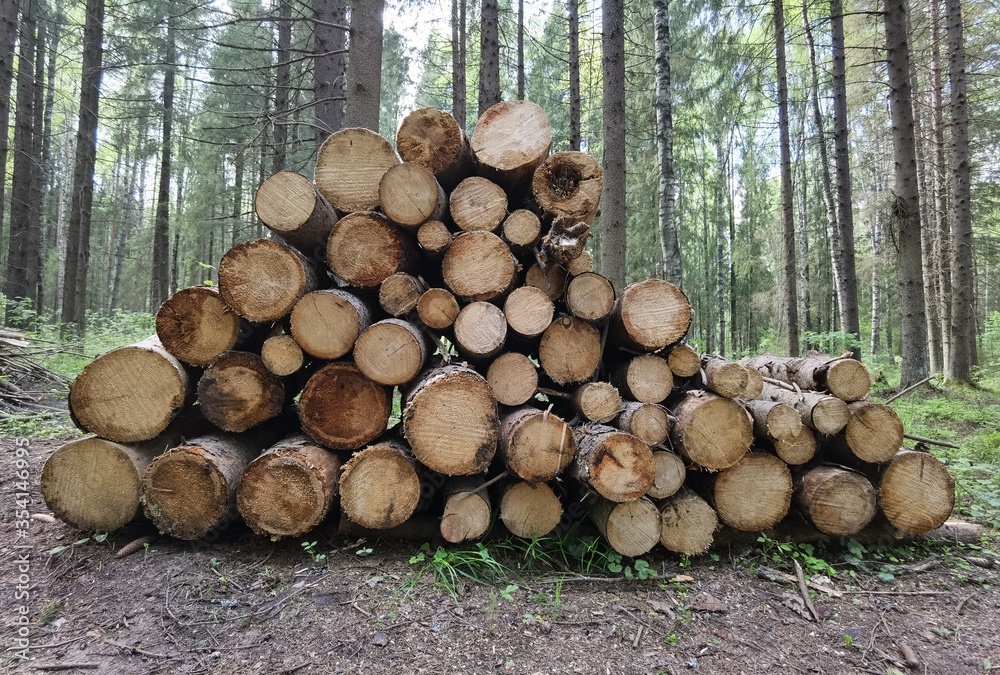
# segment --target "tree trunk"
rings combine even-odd
[[[286,165],[288,130],[291,123],[289,116],[289,99],[291,87],[291,59],[292,23],[291,19],[292,7],[292,0],[279,0],[278,5],[276,52],[275,91],[273,124],[273,146],[272,173],[277,173],[284,170]]]
[[[939,292],[939,311],[941,330],[942,361],[946,368],[951,359],[952,298],[951,261],[953,250],[948,213],[949,202],[947,191],[945,143],[945,126],[943,118],[944,107],[942,90],[943,86],[940,52],[941,27],[940,0],[932,0],[930,4],[931,29],[931,75],[932,121],[934,156],[933,167],[934,188],[933,195],[937,284]]]
[[[452,53],[452,113],[459,126],[463,131],[466,127],[466,64],[465,60],[466,48],[466,0],[452,0],[451,15],[452,41],[451,47]]]
[[[385,529],[401,525],[416,511],[421,495],[421,485],[416,464],[408,448],[398,440],[385,440],[355,453],[345,465],[339,482],[341,508],[352,521],[364,527],[374,529]]]
[[[231,432],[243,432],[255,427],[277,416],[281,411],[286,399],[286,388],[283,382],[266,368],[258,354],[230,350],[218,358],[207,368],[198,383],[197,391],[200,408],[207,419],[220,429]]]
[[[684,398],[675,408],[673,413],[676,420],[671,435],[673,447],[687,460],[710,471],[720,470],[733,465],[748,451],[753,441],[752,423],[747,414],[736,401],[701,391],[693,391],[686,394]]]
[[[725,301],[726,281],[726,222],[723,217],[723,190],[727,189],[725,185],[726,175],[724,151],[722,145],[722,137],[720,133],[716,138],[716,177],[714,194],[715,224],[715,241],[716,245],[714,260],[716,282],[715,286],[716,304],[717,348],[716,353],[724,356],[726,341],[726,305]],[[731,288],[730,293],[735,291]]]
[[[525,96],[525,68],[524,45],[524,0],[518,0],[517,31],[517,100],[524,100]]]
[[[581,102],[579,32],[579,13],[578,0],[566,0],[568,29],[569,57],[568,69],[569,79],[569,101],[570,105],[569,118],[569,150],[578,152],[581,148]]]
[[[33,302],[33,308],[40,315],[43,311],[44,261],[45,242],[43,222],[45,180],[48,169],[48,158],[44,149],[49,139],[44,135],[45,91],[45,51],[47,47],[46,22],[38,25],[35,48],[32,135],[32,157],[30,179],[30,205],[27,244],[29,252],[27,263],[27,283],[28,296]],[[53,79],[55,71],[49,70],[49,81]]]
[[[336,213],[312,182],[300,174],[283,171],[268,177],[258,189],[254,201],[255,212],[266,227],[288,244],[296,248],[305,255],[313,258],[325,251],[326,241],[333,226],[337,221]],[[242,174],[242,168],[237,168],[238,174]],[[234,218],[238,217],[238,213],[234,212]]]
[[[346,0],[322,0],[313,3],[315,52],[314,64],[315,74],[314,80],[316,139],[317,146],[323,143],[328,135],[341,129],[344,125],[344,103],[346,88],[347,63],[345,49],[345,39],[347,32],[345,25],[347,21]]]
[[[791,170],[787,75],[786,76],[785,34],[783,0],[773,0],[778,88],[780,162],[781,166],[781,213],[784,250],[783,266],[784,270],[783,281],[787,346],[788,353],[794,356],[799,354],[799,333],[797,303],[795,247],[795,232],[792,202],[793,194]]]
[[[0,0],[0,129],[7,130],[10,120],[11,88],[13,80],[13,69],[18,23],[18,0]],[[3,234],[4,210],[7,172],[6,171],[9,148],[9,133],[0,133],[0,167],[6,167],[0,174],[0,239]]]
[[[218,290],[207,286],[194,286],[175,293],[162,303],[156,315],[156,331],[163,347],[182,362],[195,366],[207,366],[224,353],[234,348],[244,328],[240,319],[223,301]]]
[[[160,171],[155,220],[154,221],[152,250],[153,254],[150,291],[151,307],[156,307],[169,296],[170,277],[169,236],[171,166],[171,153],[174,99],[176,70],[176,53],[174,41],[174,7],[172,1],[168,6],[166,19],[167,31],[164,58],[164,72]]]
[[[382,67],[384,0],[368,0],[364,2],[352,2],[347,81],[347,99],[345,121],[346,127],[361,127],[379,132],[379,122]]]
[[[299,399],[299,416],[303,431],[325,447],[340,450],[358,450],[385,432],[391,409],[392,396],[389,389],[379,385],[363,375],[354,364],[347,362],[331,362],[310,377]]]
[[[872,210],[872,261],[871,291],[872,299],[871,309],[872,323],[869,353],[874,357],[878,352],[879,346],[882,342],[883,320],[883,297],[882,281],[883,271],[881,263],[881,259],[883,252],[883,240],[884,236],[882,216],[879,210]]]
[[[498,5],[498,0],[483,0],[481,6],[481,38],[478,110],[480,118],[489,108],[501,102],[501,96],[498,29],[499,28]]]
[[[222,258],[218,267],[220,293],[224,301],[235,313],[251,322],[276,321],[286,316],[300,299],[315,288],[317,281],[316,274],[310,262],[297,251],[274,240],[260,239],[239,244],[230,249]]]
[[[232,222],[232,245],[235,246],[241,238],[240,233],[243,229],[243,184],[245,172],[245,151],[239,148],[233,155],[234,177],[233,199],[231,216]],[[264,223],[264,218],[257,212],[257,218],[259,222]],[[268,182],[266,180],[261,182],[261,188]]]
[[[654,8],[656,100],[655,104],[657,125],[656,130],[659,167],[659,202],[658,219],[661,256],[665,279],[682,288],[681,255],[675,215],[675,186],[673,147],[673,119],[670,62],[671,54],[669,10],[669,0],[655,0]]]
[[[626,287],[626,146],[624,30],[624,0],[609,0],[602,6],[603,111],[603,143],[604,193],[602,199],[600,272],[611,281],[616,291],[620,294]]]
[[[571,469],[573,476],[590,487],[603,497],[614,502],[629,502],[640,498],[652,487],[655,476],[655,465],[650,447],[634,436],[601,424],[591,424],[573,430],[578,449],[576,459]]]
[[[295,304],[290,317],[291,334],[306,353],[316,358],[327,360],[339,359],[349,353],[360,335],[371,323],[371,310],[360,297],[341,289],[324,289],[307,294]]]
[[[543,482],[555,478],[572,462],[577,450],[572,429],[562,418],[552,413],[525,406],[513,411],[501,419],[499,450],[508,468],[521,479],[533,483]]]

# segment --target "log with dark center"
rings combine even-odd
[[[231,432],[244,432],[277,416],[281,411],[285,401],[286,389],[281,379],[266,368],[260,356],[249,352],[231,351],[218,358],[204,373],[198,383],[198,400],[204,416],[220,429]]]
[[[589,154],[571,151],[553,153],[535,170],[532,181],[532,191],[536,201],[543,210],[554,218],[563,220],[568,223],[582,222],[588,225],[592,223],[597,214],[603,187],[603,171],[597,160]]]
[[[310,377],[299,399],[299,415],[303,430],[324,447],[341,450],[358,450],[382,434],[386,428],[391,408],[390,390],[366,377],[352,362],[332,362],[323,367]]]

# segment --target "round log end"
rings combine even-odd
[[[581,319],[569,316],[562,316],[555,319],[543,333],[539,345],[539,362],[545,373],[556,383],[560,385],[582,382],[589,379],[597,370],[602,355],[600,334],[596,328]]]
[[[697,351],[688,345],[684,344],[679,344],[672,347],[667,355],[667,360],[673,374],[678,377],[692,377],[700,372],[701,366],[701,358]]]
[[[502,237],[512,249],[523,250],[535,244],[541,233],[541,222],[537,215],[531,211],[524,209],[516,209],[502,222]]]
[[[566,270],[553,261],[549,261],[544,269],[537,263],[531,265],[525,275],[525,285],[539,288],[543,290],[553,302],[558,301],[563,296],[566,286]]]
[[[665,400],[670,394],[673,388],[673,374],[667,362],[661,357],[651,354],[647,354],[631,359],[626,366],[623,373],[619,372],[619,387],[628,392],[635,401],[646,403],[658,403]]]
[[[563,219],[569,224],[580,222],[591,223],[596,215],[603,188],[603,169],[595,158],[584,152],[569,151],[553,153],[535,170],[532,181],[532,191],[539,206],[554,217]]]
[[[668,550],[685,555],[698,555],[708,550],[714,541],[714,533],[718,526],[718,517],[714,509],[703,499],[690,491],[684,490],[660,505],[661,523],[660,543]]]
[[[716,366],[711,360],[705,370],[711,390],[723,397],[734,398],[743,396],[748,384],[748,370],[739,364],[734,362],[720,363]]]
[[[527,339],[534,339],[541,335],[551,323],[554,315],[554,304],[543,289],[531,286],[523,286],[513,290],[504,302],[504,314],[511,329],[515,334]]]
[[[645,495],[651,498],[659,500],[672,496],[682,487],[686,477],[686,468],[682,459],[673,453],[665,451],[653,451],[655,469],[654,482]]]
[[[510,407],[522,405],[533,397],[538,387],[538,375],[535,366],[527,356],[516,352],[506,352],[497,357],[489,367],[487,373],[487,379],[498,403]]]
[[[586,481],[599,494],[610,501],[617,502],[633,501],[643,496],[653,484],[655,476],[655,465],[650,447],[631,434],[604,427],[577,430],[578,437],[579,461],[586,465],[578,474],[586,476]]]
[[[773,405],[766,415],[765,423],[767,435],[776,440],[785,440],[792,441],[801,435],[803,427],[799,413],[792,406],[780,402]],[[813,430],[808,430],[811,437]],[[788,462],[798,464],[803,462]]]
[[[427,255],[435,259],[443,255],[452,242],[452,235],[445,224],[438,220],[430,220],[420,225],[417,234],[417,240],[420,247]]]
[[[281,171],[265,179],[261,184],[255,196],[254,205],[256,214],[267,227],[279,235],[295,231],[308,221],[315,208],[317,195],[315,185],[305,177],[297,173],[285,171]]]
[[[901,451],[890,461],[881,478],[879,489],[879,502],[889,522],[900,532],[917,535],[924,534],[941,526],[951,514],[955,504],[955,487],[954,480],[943,463],[928,452]]]
[[[449,202],[450,213],[455,224],[463,231],[496,231],[507,216],[507,196],[503,189],[488,179],[477,176],[473,176],[463,180],[450,195]]]
[[[331,134],[318,150],[315,174],[316,186],[333,207],[343,213],[372,210],[379,207],[379,184],[386,171],[401,161],[395,150],[387,140],[373,131],[361,128],[346,128]]]
[[[800,424],[800,430],[797,434],[783,438],[774,439],[775,454],[786,463],[793,466],[805,464],[815,457],[817,447],[815,433],[811,428]]]
[[[904,427],[901,420],[894,410],[883,404],[867,402],[858,402],[849,405],[850,417],[844,429],[844,437],[848,447],[853,454],[863,461],[871,463],[880,463],[888,461],[897,453],[903,442]]]
[[[821,433],[831,435],[840,432],[847,424],[851,417],[849,409],[845,402],[832,396],[828,396],[819,401],[812,409],[811,418],[814,428]]]
[[[359,449],[383,433],[386,428],[391,410],[391,398],[389,390],[364,376],[355,364],[343,362],[334,362],[323,367],[309,379],[299,399],[299,416],[304,431],[323,446],[333,449],[354,450]]]
[[[240,327],[239,317],[227,307],[216,288],[205,286],[194,286],[176,292],[163,302],[157,312],[155,322],[157,335],[166,350],[185,363],[196,366],[205,366],[215,360],[218,356],[234,347],[239,337]]]
[[[612,548],[623,556],[635,557],[646,554],[660,541],[661,531],[661,516],[655,505],[647,499],[639,499],[634,501],[616,504],[608,516],[604,530],[605,535]]]
[[[502,310],[489,302],[473,302],[462,308],[454,322],[454,334],[457,345],[464,355],[477,362],[492,358],[502,350],[507,336],[507,320]]]
[[[342,509],[353,522],[371,529],[386,529],[400,525],[412,515],[419,503],[420,491],[420,481],[412,461],[392,445],[384,443],[369,447],[354,455],[344,466],[340,481],[340,495]]]
[[[428,350],[425,337],[416,326],[398,319],[388,319],[373,324],[364,330],[358,338],[354,348],[354,361],[363,374],[374,382],[386,386],[402,385],[412,380],[420,371],[428,355]]]
[[[485,231],[463,232],[455,238],[444,255],[442,262],[442,274],[446,285],[457,296],[466,302],[489,301],[503,296],[515,284],[517,269],[516,261],[506,244],[495,234]]]
[[[871,387],[871,373],[863,363],[855,359],[845,358],[833,362],[826,371],[825,380],[826,385],[831,394],[845,401],[850,402],[861,400],[867,395]]]
[[[236,244],[221,259],[218,270],[220,293],[226,304],[236,313],[252,322],[265,322],[276,321],[289,313],[300,298],[315,287],[315,274],[301,254],[288,246],[273,240],[261,239]]]
[[[501,500],[500,511],[501,519],[509,531],[516,536],[526,538],[545,536],[555,529],[562,517],[562,505],[558,497],[546,483],[537,483],[517,482],[508,489]]]
[[[677,342],[685,336],[690,326],[693,314],[691,306],[685,294],[675,285],[663,280],[649,279],[627,287],[617,302],[612,317],[612,332],[617,342],[623,346],[651,352]]]
[[[691,391],[675,412],[676,421],[672,435],[674,446],[692,462],[708,470],[720,470],[732,466],[746,454],[753,442],[752,425],[744,409],[733,399]]]
[[[858,473],[828,466],[821,466],[802,475],[798,500],[806,514],[817,529],[826,534],[837,536],[850,536],[862,530],[876,514],[876,492],[869,480]]]
[[[786,464],[776,456],[762,453],[749,453],[733,466],[720,472],[715,482],[714,499],[718,515],[723,522],[737,530],[756,532],[771,528],[788,513],[793,493],[793,484],[791,474]]]
[[[405,162],[391,167],[384,174],[379,185],[379,200],[382,210],[391,221],[405,227],[416,228],[437,214],[440,197],[444,196],[432,172],[417,163]]]
[[[418,315],[421,321],[432,330],[441,331],[445,330],[453,325],[460,311],[459,305],[455,297],[450,291],[440,288],[431,288],[424,292],[419,299],[417,306]]]
[[[620,412],[622,405],[622,399],[617,389],[609,383],[598,381],[584,384],[578,387],[574,395],[574,405],[583,417],[589,421],[605,423],[613,419]]]
[[[594,322],[603,321],[612,311],[615,299],[614,289],[609,280],[598,274],[591,272],[586,272],[573,277],[568,284],[565,300],[567,307],[573,315],[585,320]]]
[[[468,142],[461,127],[451,114],[432,108],[422,108],[414,111],[404,118],[397,133],[397,150],[404,161],[420,164],[439,177],[450,170],[462,161],[463,155],[468,153]]]
[[[326,289],[307,294],[293,308],[290,318],[290,329],[295,340],[305,352],[316,358],[331,360],[339,358],[349,353],[361,332],[369,325],[370,313],[368,309],[358,297],[338,289]]]
[[[552,128],[544,109],[530,101],[517,100],[501,102],[484,111],[477,123],[471,141],[471,145],[480,173],[495,180],[508,190],[517,191],[527,187],[534,171],[547,158],[552,142]]]
[[[226,479],[210,456],[197,446],[178,446],[155,458],[143,474],[141,499],[145,515],[162,532],[178,539],[193,540],[203,537],[223,518],[229,508],[229,489]]]
[[[281,380],[267,369],[259,356],[246,352],[231,351],[225,354],[215,361],[204,373],[198,383],[198,397],[201,410],[205,418],[221,429],[232,432],[243,432],[277,416],[281,412],[285,398],[285,388]]]
[[[385,279],[379,287],[379,305],[390,315],[397,318],[406,317],[416,310],[420,297],[426,289],[425,285],[417,278],[409,274],[403,273],[396,273]]]
[[[542,482],[554,478],[568,466],[576,455],[576,444],[571,427],[561,418],[551,413],[532,409],[528,410],[517,410],[506,417],[501,424],[501,444],[508,467],[523,480],[531,482]]]
[[[668,438],[671,427],[670,417],[665,409],[659,405],[647,403],[626,404],[626,409],[622,412],[619,422],[624,431],[630,433],[649,445],[658,445],[664,443]]]
[[[480,495],[466,491],[452,494],[447,500],[440,524],[440,531],[443,538],[450,543],[458,543],[478,539],[489,529],[491,514],[489,503]]]
[[[300,370],[304,364],[304,355],[301,348],[291,335],[277,335],[266,339],[261,348],[261,358],[266,368],[273,374],[279,377],[286,377]]]
[[[362,211],[349,214],[338,221],[331,231],[326,247],[327,261],[333,274],[351,286],[362,288],[370,288],[378,286],[391,275],[401,270],[407,263],[407,251],[399,228],[382,215],[372,211]]]

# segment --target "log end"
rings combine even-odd
[[[687,297],[676,285],[663,280],[649,279],[627,287],[616,303],[612,318],[612,335],[620,345],[638,350],[652,352],[677,342],[685,336],[690,326],[693,312]]]
[[[516,352],[506,352],[497,357],[489,367],[487,373],[487,379],[498,403],[502,405],[512,407],[524,404],[534,396],[538,386],[538,375],[535,366],[527,356]]]
[[[176,292],[160,305],[155,318],[156,332],[164,348],[184,363],[196,366],[206,366],[223,353],[230,350],[236,345],[240,331],[240,319],[224,303],[217,288],[205,286],[195,286]]]
[[[874,488],[867,478],[855,472],[828,466],[822,466],[801,475],[798,500],[805,513],[818,530],[826,534],[837,536],[850,536],[859,532],[867,526],[876,513],[876,494]]]
[[[850,417],[843,431],[844,439],[851,453],[863,461],[871,463],[880,463],[888,461],[897,453],[903,442],[904,434],[903,423],[894,410],[882,404],[867,402],[860,402],[849,405]]]
[[[196,540],[208,534],[226,514],[229,506],[229,490],[226,479],[212,459],[198,446],[179,446],[168,451],[154,460],[143,474],[141,500],[145,514],[161,533],[183,540]]]
[[[198,399],[205,418],[221,429],[232,432],[243,432],[277,416],[283,408],[285,397],[285,388],[283,382],[266,368],[261,358],[253,353],[233,351],[223,355],[208,368],[198,382]]]
[[[811,419],[813,426],[818,432],[829,435],[838,434],[848,423],[851,416],[849,409],[846,403],[840,399],[832,396],[827,396],[813,405],[811,413]]]
[[[374,382],[363,375],[355,364],[343,362],[334,362],[323,367],[308,380],[299,400],[299,415],[303,430],[324,447],[345,450],[357,450],[378,437],[386,428],[391,410],[391,397],[388,389]]]
[[[341,506],[347,516],[354,522],[366,528],[383,530],[400,525],[415,512],[420,496],[420,481],[412,461],[391,444],[381,443],[368,447],[354,455],[344,466],[340,481]]]
[[[737,530],[756,532],[768,529],[784,518],[790,508],[793,491],[792,476],[785,462],[773,455],[762,453],[749,453],[735,465],[719,473],[714,485],[714,501],[720,520]]]
[[[700,392],[690,392],[675,412],[676,421],[672,434],[674,446],[692,462],[708,470],[720,470],[732,466],[746,454],[753,442],[752,425],[744,409],[735,400]]]
[[[256,215],[267,227],[279,235],[296,230],[309,220],[316,206],[317,195],[315,186],[309,179],[297,173],[285,171],[281,171],[269,177],[262,182],[255,195],[254,206]]]
[[[718,526],[717,512],[703,499],[689,490],[683,490],[676,495],[660,504],[661,527],[660,542],[667,550],[689,556],[701,554],[710,548],[714,540],[714,533]]]
[[[562,517],[563,509],[559,498],[546,483],[517,482],[505,491],[500,507],[500,517],[507,529],[515,536],[529,538],[545,536],[557,527]]]
[[[955,487],[954,480],[942,462],[928,452],[902,451],[893,458],[884,472],[879,485],[879,502],[889,522],[900,532],[917,535],[924,534],[943,525],[953,511],[955,500]]]
[[[302,457],[297,450],[280,450],[262,456],[251,463],[242,477],[237,492],[237,504],[240,514],[253,531],[274,541],[287,537],[296,537],[307,533],[319,524],[327,514],[336,491],[336,483],[326,480],[322,472]],[[314,448],[317,453],[327,453],[324,449]]]
[[[861,362],[851,358],[844,358],[833,362],[827,369],[825,377],[825,383],[831,394],[847,402],[859,401],[869,393],[872,383],[870,370]]]
[[[655,469],[654,482],[645,495],[657,500],[672,496],[680,490],[684,483],[686,476],[686,468],[683,460],[672,452],[662,451],[653,451]]]

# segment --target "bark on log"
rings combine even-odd
[[[611,370],[611,381],[626,398],[645,403],[659,403],[665,400],[670,394],[673,388],[673,376],[668,364],[665,360],[655,355],[647,354],[633,358]]]
[[[602,349],[600,333],[588,323],[574,317],[564,315],[555,319],[543,333],[539,345],[539,362],[542,369],[551,380],[560,385],[583,382],[591,378],[597,370],[601,359]]]
[[[535,103],[521,100],[502,102],[491,107],[482,113],[473,133],[471,144],[479,174],[497,183],[510,194],[518,193],[528,189],[536,168],[547,158],[552,142],[552,129],[545,111]]]
[[[430,170],[445,189],[450,191],[463,179],[475,172],[474,159],[467,137],[456,120],[449,113],[430,108],[420,108],[405,117],[397,132],[396,140],[398,152],[404,161],[420,164]]]
[[[823,465],[810,470],[798,478],[796,502],[815,527],[822,532],[831,535],[850,536],[864,529],[876,514],[876,493],[870,481],[859,473],[836,467]]]
[[[721,396],[729,398],[746,397],[746,392],[749,382],[749,377],[747,369],[738,363],[729,361],[719,357],[711,356],[704,356],[703,363],[705,384],[706,388]]]
[[[688,299],[680,289],[668,281],[650,279],[627,287],[616,302],[611,318],[609,337],[611,343],[624,348],[642,352],[652,352],[677,342],[684,337],[690,326],[693,313]]]
[[[564,294],[567,282],[567,275],[566,270],[553,261],[548,261],[544,268],[537,263],[531,265],[525,275],[525,285],[539,288],[543,290],[553,302],[560,300]]]
[[[592,424],[577,428],[574,432],[577,448],[576,460],[572,466],[573,476],[593,489],[604,498],[616,502],[634,501],[644,495],[652,485],[655,477],[655,465],[650,447],[634,436],[601,424]]]
[[[684,483],[686,476],[686,468],[682,459],[674,453],[660,450],[653,453],[655,472],[653,485],[647,491],[646,496],[655,500],[659,500],[672,496],[680,490]]]
[[[181,361],[194,366],[206,366],[223,353],[234,348],[240,338],[241,330],[249,328],[241,325],[241,319],[225,305],[217,288],[205,286],[195,286],[177,291],[161,304],[156,314],[155,322],[157,335],[163,347]]]
[[[560,499],[546,483],[533,483],[518,481],[509,486],[504,493],[500,505],[500,518],[506,527],[513,535],[524,538],[533,538],[547,535],[554,530],[561,520],[563,511]]]
[[[844,429],[839,433],[834,441],[835,446],[842,452],[848,452],[862,461],[870,463],[881,463],[891,460],[902,446],[904,433],[903,424],[898,415],[890,408],[882,404],[866,401],[859,401],[848,404],[850,416]]]
[[[379,200],[382,211],[391,221],[405,228],[417,228],[428,220],[442,220],[446,212],[448,201],[443,189],[428,169],[416,163],[405,162],[391,167],[384,173],[379,185]]]
[[[574,409],[585,419],[592,422],[609,423],[619,412],[622,406],[622,399],[618,391],[614,386],[607,382],[597,381],[582,384],[574,391],[572,401]]]
[[[814,392],[802,391],[802,395],[765,382],[762,399],[786,403],[794,407],[799,413],[803,424],[823,434],[832,435],[837,433],[845,427],[850,418],[850,413],[846,403],[836,397]]]
[[[440,523],[440,534],[449,543],[458,543],[476,540],[482,537],[489,528],[491,520],[491,505],[485,489],[481,489],[485,480],[480,476],[468,476],[449,479],[444,488],[445,499],[443,512]]]
[[[333,207],[342,213],[374,210],[379,207],[379,184],[386,171],[401,161],[390,143],[375,132],[361,128],[346,128],[331,134],[318,150],[315,174],[316,186]]]
[[[422,280],[409,274],[400,272],[387,277],[379,287],[379,303],[383,310],[391,316],[398,318],[404,318],[415,312],[421,295],[428,289]]]
[[[237,314],[252,322],[266,322],[277,321],[289,313],[299,299],[316,288],[317,279],[312,264],[298,251],[274,240],[261,239],[236,244],[222,258],[218,267],[219,288],[223,301]]]
[[[566,269],[569,275],[576,276],[592,271],[594,264],[594,258],[588,251],[584,250],[579,255],[568,262]]]
[[[543,290],[532,286],[523,286],[513,290],[505,299],[503,311],[511,331],[516,335],[526,340],[536,340],[552,322],[555,310],[553,302]]]
[[[378,213],[371,211],[363,211],[350,214],[340,219],[331,232],[326,249],[327,261],[333,274],[348,285],[363,288],[377,287],[389,276],[407,269],[412,255],[412,245],[400,228]]]
[[[712,471],[728,468],[740,460],[750,448],[753,438],[751,421],[745,410],[734,400],[701,391],[693,391],[687,393],[682,401],[674,410],[675,421],[671,436],[674,448],[690,462]]]
[[[584,320],[597,323],[604,321],[610,314],[614,306],[615,299],[614,288],[606,278],[596,273],[588,272],[571,278],[566,290],[565,297],[566,305],[571,314]]]
[[[793,407],[781,402],[758,400],[745,400],[741,402],[752,416],[754,433],[755,437],[773,440],[791,440],[800,434],[803,427],[799,413]]]
[[[417,240],[420,247],[429,260],[440,260],[452,242],[452,234],[444,223],[439,220],[429,220],[421,225],[417,232]]]
[[[291,335],[279,334],[268,338],[263,344],[261,350],[261,359],[268,371],[279,377],[286,377],[295,373],[302,369],[305,359],[302,349]]]
[[[390,390],[365,377],[355,364],[344,362],[334,362],[326,365],[310,377],[300,397],[298,409],[303,430],[324,447],[341,450],[358,450],[382,434],[386,428],[391,410],[391,399]]]
[[[356,341],[353,355],[355,363],[364,375],[376,383],[386,386],[403,385],[415,378],[422,369],[433,350],[424,334],[415,324],[399,319],[391,318],[374,323],[363,331]]]
[[[337,214],[331,205],[322,195],[312,181],[297,173],[282,171],[265,179],[256,192],[254,203],[255,212],[262,223],[289,245],[310,257],[323,252],[331,229],[337,221]]]
[[[506,244],[495,234],[485,231],[463,232],[455,238],[442,259],[442,272],[445,284],[456,296],[466,302],[489,301],[505,295],[515,284],[518,264]]]
[[[802,424],[799,433],[786,438],[775,439],[773,443],[776,455],[788,464],[793,466],[805,464],[813,459],[817,450],[817,444],[814,430]]]
[[[646,554],[660,541],[661,529],[661,519],[659,509],[648,499],[644,498],[624,503],[618,503],[598,498],[588,504],[588,514],[597,528],[614,550],[624,556],[634,557]]]
[[[866,366],[860,362],[849,357],[833,357],[814,351],[810,351],[801,357],[781,357],[769,355],[762,355],[741,360],[742,363],[758,370],[765,376],[785,382],[796,384],[802,389],[828,391],[834,396],[848,402],[859,400],[866,396],[871,386],[871,375]]]
[[[669,436],[672,424],[670,417],[664,408],[656,404],[631,401],[624,402],[616,424],[618,428],[637,437],[644,442],[650,445],[659,445],[664,443]]]
[[[260,356],[248,352],[230,351],[218,358],[204,373],[198,383],[198,398],[200,407],[205,417],[221,430],[237,433],[246,431],[278,415],[283,407],[286,395],[285,385],[280,379],[266,368]]]
[[[711,547],[718,524],[718,517],[714,509],[702,498],[690,490],[682,489],[672,497],[658,504],[661,516],[660,543],[668,550],[685,555],[691,556],[703,553]]]
[[[672,373],[677,377],[687,378],[698,374],[701,368],[701,360],[700,356],[696,350],[686,344],[677,344],[670,348],[666,355],[667,361],[670,366]]]
[[[587,153],[572,151],[554,153],[544,160],[534,172],[532,183],[532,190],[536,202],[547,213],[570,224],[582,222],[588,225],[592,224],[597,214],[603,187],[603,171],[597,160]]]
[[[486,377],[489,384],[498,403],[502,405],[512,407],[521,405],[532,399],[538,387],[538,375],[535,366],[527,356],[516,352],[506,352],[497,357],[489,366]]]
[[[156,335],[136,344],[115,349],[98,357],[82,370],[69,389],[69,406],[74,423],[82,429],[112,441],[126,443],[148,440],[163,432],[180,412],[193,391],[194,384],[182,363],[163,348]]]
[[[440,288],[431,288],[424,292],[418,302],[417,309],[419,320],[429,328],[436,331],[444,331],[452,326],[460,311],[458,303],[454,296],[450,291]]]
[[[420,500],[421,486],[414,459],[404,444],[393,440],[385,440],[357,452],[344,466],[340,481],[340,500],[343,511],[352,521],[364,527],[374,529],[386,529],[401,525],[415,512]]]
[[[554,219],[548,232],[541,238],[541,251],[546,258],[566,268],[574,260],[583,254],[586,242],[591,236],[589,224],[582,222],[565,221],[561,219]]]
[[[371,323],[371,314],[367,305],[357,296],[339,289],[325,289],[305,295],[293,308],[290,319],[290,330],[296,341],[307,354],[320,359],[337,359],[349,353],[358,337]]]
[[[714,505],[721,521],[736,529],[746,531],[761,531],[771,527],[787,515],[793,494],[793,483],[791,474],[785,462],[773,455],[757,452],[747,454],[733,466],[720,472],[714,479],[713,495]]]
[[[507,335],[507,320],[502,310],[495,305],[485,302],[473,302],[462,308],[454,322],[454,333],[456,346],[461,354],[471,361],[478,362],[488,361],[498,355],[504,347]]]
[[[503,222],[501,231],[503,239],[513,251],[522,252],[535,245],[541,235],[541,222],[537,215],[531,211],[524,209],[518,209],[510,213]]]
[[[561,418],[550,412],[524,406],[508,414],[501,420],[500,433],[500,450],[508,468],[516,475],[527,482],[543,482],[554,478],[568,466],[576,454],[576,444],[571,427]]]
[[[924,534],[942,526],[952,513],[955,502],[955,485],[954,480],[943,463],[928,452],[901,450],[886,464],[879,482],[878,501],[888,521],[901,533],[916,535]]]
[[[507,215],[507,195],[501,187],[486,179],[478,176],[473,176],[463,180],[450,195],[449,204],[450,215],[454,223],[463,231],[497,231]]]

